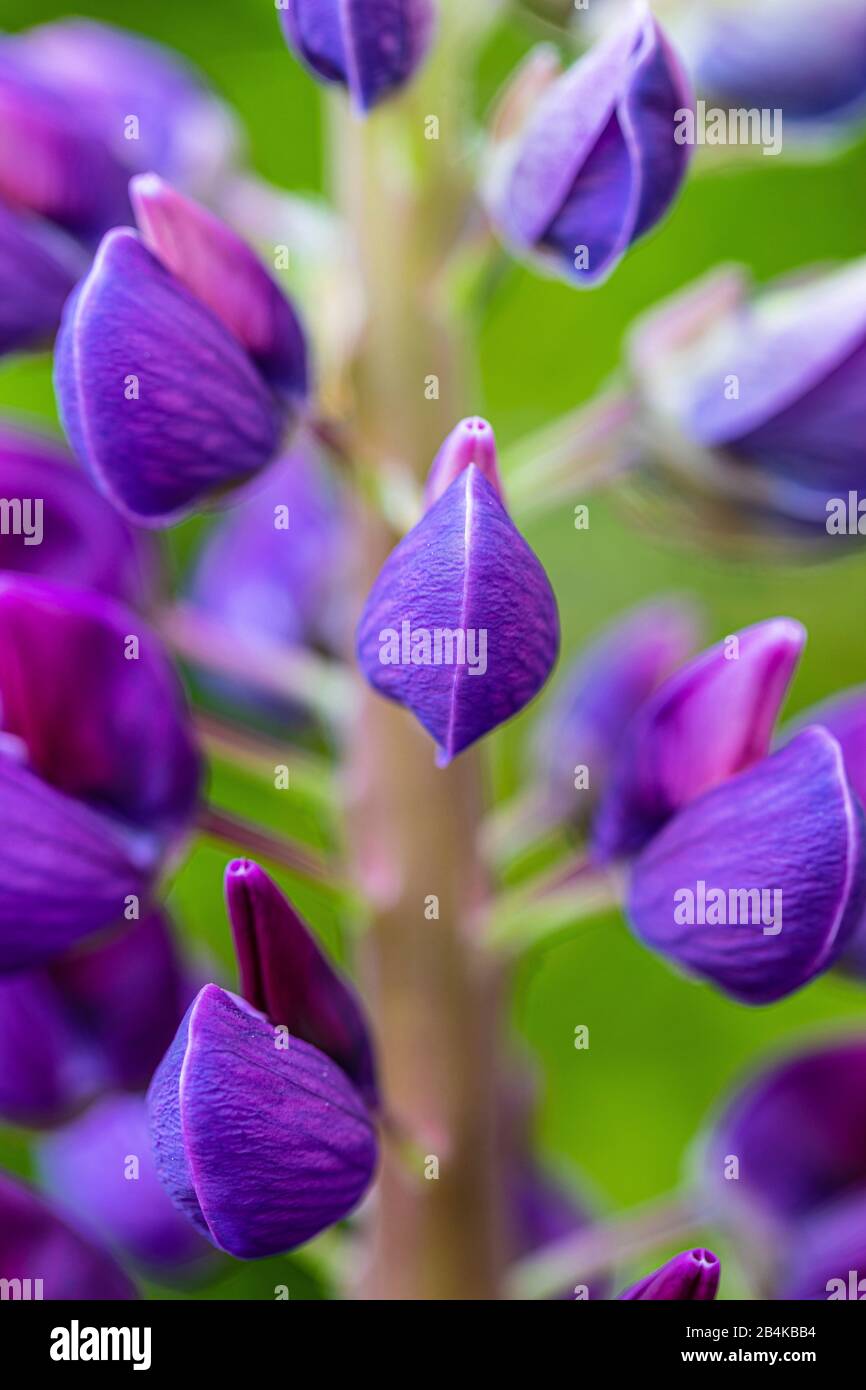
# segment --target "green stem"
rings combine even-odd
[[[622,870],[617,866],[598,867],[588,864],[556,868],[494,899],[485,910],[487,938],[492,946],[509,953],[526,950],[556,932],[596,918],[621,904],[623,893]]]

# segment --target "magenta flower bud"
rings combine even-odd
[[[310,72],[324,82],[346,86],[358,111],[364,112],[394,94],[410,80],[425,57],[432,38],[436,14],[435,0],[282,0],[277,9],[287,43]]]
[[[71,238],[43,219],[13,209],[0,202],[0,358],[7,353],[39,349],[49,346],[54,338],[66,300],[86,268],[87,258],[82,248]]]
[[[55,382],[62,418],[73,448],[100,490],[126,515],[146,526],[167,526],[201,504],[254,476],[276,457],[307,389],[306,346],[295,312],[250,250],[214,217],[152,176],[132,183],[143,232],[117,228],[104,238],[91,270],[67,306],[57,344]]]
[[[454,480],[471,465],[475,465],[498,495],[502,505],[506,504],[499,473],[495,435],[489,423],[480,417],[470,417],[460,422],[444,442],[431,467],[424,494],[425,509],[429,509],[443,495]]]
[[[70,1227],[56,1211],[25,1185],[0,1173],[0,1279],[19,1282],[20,1297],[58,1301],[131,1300],[137,1297],[136,1290],[108,1252],[93,1244]]]
[[[473,460],[475,447],[465,448],[476,429],[452,435],[435,466],[431,493],[436,496],[445,477],[464,465],[420,521],[389,557],[370,593],[358,626],[357,647],[359,663],[369,683],[385,696],[407,707],[434,738],[441,766],[523,708],[542,688],[555,662],[559,643],[559,624],[555,598],[541,564],[515,528],[498,493]],[[483,458],[490,469],[495,445],[484,431]]]
[[[660,1268],[620,1294],[618,1299],[628,1301],[652,1300],[681,1301],[713,1301],[716,1297],[720,1276],[720,1264],[718,1258],[709,1250],[701,1248],[684,1252],[676,1256]]]
[[[688,166],[689,147],[675,140],[676,114],[693,106],[690,88],[672,48],[643,0],[636,0],[627,17],[561,77],[549,75],[541,95],[533,102],[539,65],[535,63],[506,104],[487,180],[487,203],[495,226],[507,243],[545,268],[579,285],[593,285],[607,277],[631,245],[661,220],[673,200]]]

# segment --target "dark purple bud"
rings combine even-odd
[[[632,1301],[646,1300],[687,1301],[713,1301],[716,1297],[720,1276],[720,1266],[718,1258],[709,1250],[701,1248],[684,1252],[676,1256],[661,1267],[619,1295],[619,1300]]]
[[[213,1253],[168,1197],[156,1174],[145,1099],[138,1096],[106,1097],[64,1129],[42,1139],[37,1148],[37,1164],[42,1183],[57,1206],[82,1233],[155,1274],[184,1274]]]
[[[77,243],[51,224],[28,213],[15,211],[0,201],[0,354],[44,348],[51,344],[59,325],[64,304],[86,267],[87,258]]]
[[[432,465],[425,489],[424,501],[427,510],[443,495],[454,480],[471,465],[475,465],[498,495],[502,505],[506,505],[499,473],[496,441],[494,431],[487,421],[479,417],[470,417],[460,422],[444,442]]]
[[[112,600],[40,581],[0,576],[0,703],[4,741],[0,759],[0,835],[7,854],[7,867],[0,890],[0,971],[28,968],[63,952],[85,936],[122,921],[133,899],[146,899],[156,872],[187,830],[197,808],[200,765],[176,673],[157,640],[134,614]]]
[[[241,991],[245,999],[275,1024],[285,1024],[292,1033],[331,1057],[347,1074],[370,1105],[375,1106],[378,1100],[373,1050],[364,1011],[353,989],[333,969],[302,919],[266,873],[255,862],[237,859],[228,866],[225,878],[226,899],[240,971]]]
[[[133,1285],[108,1253],[86,1240],[65,1223],[55,1211],[28,1187],[0,1173],[0,1279],[22,1283],[10,1297],[59,1301],[100,1300],[132,1300],[137,1296]]]
[[[432,38],[436,13],[435,0],[291,0],[277,8],[287,43],[312,74],[327,83],[338,83],[348,89],[357,108],[363,113],[407,84],[425,57]]]
[[[508,104],[488,176],[488,204],[496,227],[518,253],[527,253],[549,269],[579,285],[592,285],[609,274],[631,245],[661,219],[675,197],[689,161],[689,147],[675,140],[677,113],[693,108],[692,93],[679,63],[657,22],[642,1],[632,6],[627,18],[562,76],[550,81],[527,113],[527,99],[534,95],[535,84],[519,74],[520,91]]]
[[[242,1000],[210,984],[197,995],[151,1085],[148,1098],[157,1172],[173,1201],[214,1244],[238,1258],[249,1259],[278,1254],[302,1244],[348,1215],[361,1199],[372,1180],[377,1160],[377,1140],[369,1110],[344,1072],[324,1054],[275,1025]]]
[[[832,965],[848,944],[866,905],[866,858],[864,854],[863,815],[849,788],[839,745],[823,728],[807,729],[781,750],[688,804],[663,827],[635,862],[628,898],[628,915],[640,939],[691,973],[709,980],[744,1004],[766,1004],[790,994]]]
[[[97,590],[140,607],[150,598],[155,582],[155,556],[145,537],[135,533],[94,488],[58,443],[46,436],[21,430],[18,426],[0,420],[0,495],[8,499],[21,499],[22,525],[18,534],[12,528],[0,538],[0,569],[30,574],[78,588]]]
[[[627,728],[643,703],[672,671],[686,661],[696,643],[697,625],[695,613],[685,602],[673,600],[642,605],[609,627],[583,651],[569,671],[560,680],[546,708],[537,720],[533,754],[546,812],[555,820],[582,819],[606,783]],[[589,785],[585,792],[575,792],[576,768],[588,769]]]
[[[766,621],[724,639],[669,678],[643,705],[624,734],[621,749],[592,833],[597,857],[612,858],[637,852],[676,811],[735,773],[751,766],[768,752],[775,723],[805,641],[805,630],[793,620],[781,618]]]
[[[541,689],[555,663],[559,642],[559,624],[555,598],[541,564],[515,528],[497,493],[476,465],[470,462],[387,559],[368,599],[359,624],[357,644],[359,663],[367,679],[381,694],[409,708],[437,742],[439,765],[446,765],[460,752],[521,710]]]

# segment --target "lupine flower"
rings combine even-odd
[[[735,1090],[715,1121],[705,1141],[700,1162],[701,1183],[714,1218],[727,1224],[738,1238],[763,1294],[767,1297],[785,1299],[861,1298],[866,1286],[856,1287],[866,1274],[866,1038],[856,1036],[822,1043],[771,1063]]]
[[[375,1124],[368,1102],[376,1096],[372,1052],[363,1013],[350,990],[325,961],[300,918],[256,865],[239,860],[227,870],[228,906],[239,954],[243,998],[210,984],[197,995],[151,1085],[148,1098],[157,1172],[173,1201],[214,1245],[241,1259],[259,1258],[295,1248],[346,1216],[358,1203],[372,1180],[378,1154]]]
[[[866,261],[860,260],[834,271],[778,284],[752,298],[744,272],[717,272],[646,316],[633,333],[628,354],[630,370],[645,410],[642,450],[646,463],[672,470],[704,496],[736,503],[745,519],[761,526],[798,523],[834,535],[835,499],[843,499],[846,520],[849,491],[866,485],[866,410],[862,386],[866,364]]]
[[[440,766],[523,708],[543,686],[555,662],[559,641],[559,624],[555,598],[541,564],[512,523],[497,485],[493,432],[485,422],[469,419],[448,439],[435,464],[427,492],[432,501],[422,519],[389,556],[368,598],[357,630],[358,661],[368,681],[383,695],[409,708],[436,741]]]
[[[155,558],[144,537],[136,533],[96,491],[60,445],[48,436],[24,430],[14,422],[0,420],[0,496],[21,501],[23,526],[17,534],[13,528],[0,537],[0,569],[26,573],[79,588],[97,590],[139,607],[148,602],[155,582]]]
[[[212,1247],[206,1243],[170,1200],[158,1178],[153,1160],[146,1104],[143,1096],[107,1096],[63,1129],[41,1139],[37,1149],[37,1167],[43,1187],[74,1225],[99,1243],[159,1276],[191,1274],[212,1255]]]
[[[13,352],[30,351],[49,346],[54,338],[66,300],[87,266],[87,257],[78,243],[50,223],[29,213],[12,209],[0,201],[0,356]]]
[[[175,192],[154,175],[133,179],[132,194],[140,231],[118,227],[104,238],[91,270],[67,306],[56,350],[56,387],[64,426],[76,453],[99,487],[121,511],[145,525],[166,526],[217,494],[253,477],[275,458],[307,392],[307,364],[304,337],[293,308],[251,250],[209,212]]]
[[[358,111],[364,112],[394,94],[410,80],[425,57],[432,37],[436,13],[435,0],[292,0],[288,7],[280,7],[279,16],[287,43],[312,74],[324,82],[346,86]]]
[[[804,641],[804,631],[792,620],[778,619],[752,627],[703,654],[664,683],[641,708],[624,735],[620,756],[594,827],[595,857],[634,856],[626,907],[638,937],[693,974],[707,978],[744,1004],[767,1003],[793,992],[836,961],[848,946],[861,918],[866,892],[862,812],[850,789],[839,744],[825,728],[812,725],[768,757],[773,727]]]
[[[674,140],[676,113],[692,107],[692,95],[676,55],[643,0],[637,0],[624,20],[566,72],[557,77],[545,56],[531,58],[505,101],[497,126],[497,143],[490,156],[486,200],[496,229],[516,251],[577,285],[592,285],[610,273],[631,245],[660,221],[674,199],[686,170],[690,149]]]
[[[0,110],[6,137],[0,159],[0,195],[77,231],[98,235],[129,217],[127,182],[131,173],[153,170],[192,194],[207,195],[233,164],[238,142],[236,125],[229,109],[206,88],[199,75],[174,53],[132,34],[87,20],[66,19],[0,39]]]
[[[80,1300],[128,1300],[136,1298],[136,1290],[109,1253],[79,1235],[51,1207],[24,1184],[0,1173],[0,1280],[22,1281],[21,1296],[59,1301]]]
[[[672,600],[641,605],[603,631],[581,654],[557,685],[537,721],[533,750],[539,802],[534,813],[548,823],[583,820],[605,785],[626,726],[658,685],[688,658],[696,643],[695,612],[684,602]],[[575,792],[576,768],[587,768],[590,783],[585,792]]]
[[[5,853],[0,898],[0,972],[19,971],[56,957],[88,935],[123,922],[147,902],[157,873],[185,835],[196,809],[200,776],[199,758],[190,733],[182,692],[171,664],[156,639],[130,610],[103,596],[8,574],[0,576],[0,702],[3,740],[0,750],[0,839]]]
[[[169,925],[160,912],[156,912],[107,939],[86,946],[40,969],[20,972],[0,980],[0,1120],[38,1127],[58,1123],[107,1088],[145,1089],[161,1059],[196,989],[175,947]]]
[[[657,1300],[678,1301],[711,1301],[715,1299],[719,1284],[720,1266],[718,1258],[709,1250],[701,1248],[687,1251],[677,1255],[660,1268],[620,1294],[618,1299],[626,1301]]]

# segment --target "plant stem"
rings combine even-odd
[[[426,1157],[439,1159],[438,1178],[385,1151],[360,1294],[372,1299],[484,1300],[498,1297],[504,1270],[497,1136],[498,981],[495,965],[471,931],[486,886],[475,848],[482,801],[479,756],[470,751],[445,770],[436,769],[431,741],[406,713],[360,685],[349,782],[351,839],[357,875],[373,906],[365,961],[379,1043],[387,1104],[404,1131],[423,1138]],[[365,457],[386,473],[395,466],[423,479],[444,436],[471,407],[471,366],[458,330],[432,292],[464,221],[468,171],[461,157],[461,71],[467,56],[460,13],[477,14],[476,6],[448,0],[443,9],[438,46],[422,79],[403,100],[359,123],[340,105],[335,117],[335,183],[357,237],[370,317],[355,376],[359,433]],[[381,518],[367,510],[360,521],[365,547],[358,595],[365,595],[397,538]],[[440,140],[425,140],[425,119],[434,114],[440,122]],[[437,400],[428,399],[430,377],[438,378]]]
[[[215,807],[205,806],[199,814],[198,827],[202,833],[233,847],[247,851],[252,856],[265,859],[282,866],[304,877],[323,880],[333,883],[333,877],[322,858],[313,850],[305,846],[299,846],[281,836]]]

